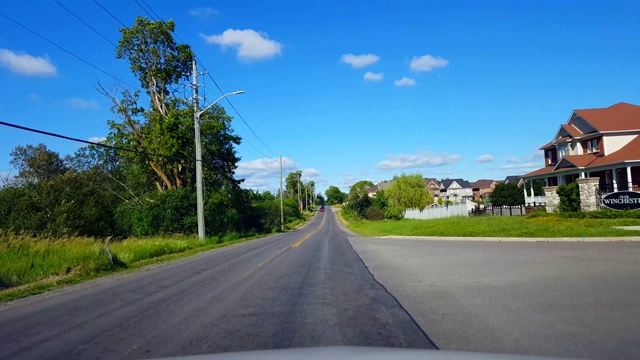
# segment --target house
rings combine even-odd
[[[425,187],[429,190],[429,191],[435,200],[436,199],[440,197],[440,184],[438,180],[434,178],[424,178]]]
[[[494,189],[498,182],[494,180],[482,179],[471,184],[473,196],[474,200],[483,200],[487,199]]]
[[[519,187],[523,186],[524,182],[523,178],[520,176],[507,176],[503,182],[504,183],[516,183],[518,187]]]
[[[602,193],[614,192],[624,190],[638,191],[640,184],[640,106],[621,102],[605,108],[574,110],[566,124],[561,125],[550,142],[540,148],[544,153],[544,167],[522,176],[527,183],[524,196],[527,196],[527,188],[532,188],[532,180],[543,179],[546,186],[556,186],[575,182],[579,179],[591,179]]]
[[[367,192],[369,197],[375,197],[376,193],[379,191],[387,189],[393,184],[393,183],[392,179],[391,181],[385,181],[381,182],[376,185],[370,187],[364,188]]]
[[[441,197],[445,198],[452,201],[465,199],[472,200],[473,198],[473,192],[471,184],[467,181],[462,179],[447,179],[441,181],[440,191]]]

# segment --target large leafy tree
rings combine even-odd
[[[492,205],[497,206],[516,206],[524,204],[524,193],[522,189],[517,184],[513,183],[504,183],[496,185],[492,193],[490,194],[489,199]]]
[[[348,197],[348,203],[347,207],[356,217],[361,218],[363,217],[367,209],[371,204],[371,199],[368,194],[366,190],[367,187],[373,186],[372,182],[367,180],[363,180],[355,183],[351,186]]]
[[[64,161],[58,153],[50,150],[43,143],[36,146],[31,145],[21,146],[17,146],[10,154],[11,158],[10,164],[18,170],[17,181],[24,183],[34,183],[40,181],[49,180],[63,175],[67,172],[68,168]]]
[[[346,201],[347,195],[347,194],[341,191],[338,187],[332,185],[327,188],[326,192],[325,193],[327,200],[328,205],[341,204]]]
[[[139,16],[132,27],[120,29],[122,36],[116,50],[116,56],[129,62],[130,69],[140,82],[140,86],[150,99],[148,106],[141,104],[140,91],[110,91],[99,84],[99,90],[113,102],[112,110],[119,118],[108,122],[111,131],[106,143],[137,151],[120,154],[125,160],[140,170],[147,180],[153,182],[159,191],[195,186],[195,165],[193,161],[195,150],[194,140],[193,109],[187,100],[181,97],[183,86],[187,86],[193,54],[189,46],[176,43],[172,35],[175,29],[173,21],[151,21]],[[201,116],[201,141],[203,145],[203,158],[205,185],[209,188],[233,187],[239,185],[233,176],[239,159],[236,155],[233,145],[240,144],[240,138],[231,131],[230,119],[221,107],[214,107]]]
[[[412,208],[423,209],[428,205],[433,203],[433,198],[429,191],[426,189],[422,175],[418,174],[407,175],[403,173],[399,176],[394,176],[393,183],[386,191],[386,195],[389,200],[389,205],[388,212],[390,216],[396,218],[401,216],[404,210]]]

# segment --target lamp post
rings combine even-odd
[[[199,240],[204,240],[205,236],[204,207],[203,182],[202,163],[202,154],[200,134],[200,116],[214,105],[227,96],[243,94],[245,91],[236,91],[229,93],[223,95],[200,112],[199,107],[197,93],[197,86],[195,87],[194,114],[195,140],[196,152],[196,180],[197,202],[197,211],[198,233]],[[195,61],[194,63],[194,67],[195,69]],[[196,73],[194,69],[194,74]]]

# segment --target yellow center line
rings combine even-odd
[[[319,228],[316,229],[302,239],[298,241],[291,246],[288,246],[282,249],[255,267],[253,268],[242,276],[243,279],[245,277],[268,262],[281,253],[290,248],[294,248],[299,246],[302,242],[320,230],[324,224],[324,223],[326,219],[326,212],[325,215],[321,224]]]
[[[323,226],[325,222],[326,218],[326,212],[323,218],[323,220],[320,226],[309,234],[303,238],[292,245],[291,248],[295,248],[299,246],[307,239],[319,231]]]

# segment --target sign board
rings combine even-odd
[[[612,193],[605,195],[602,199],[602,204],[607,207],[611,209],[618,210],[633,210],[640,209],[640,193],[631,191],[620,191]]]

